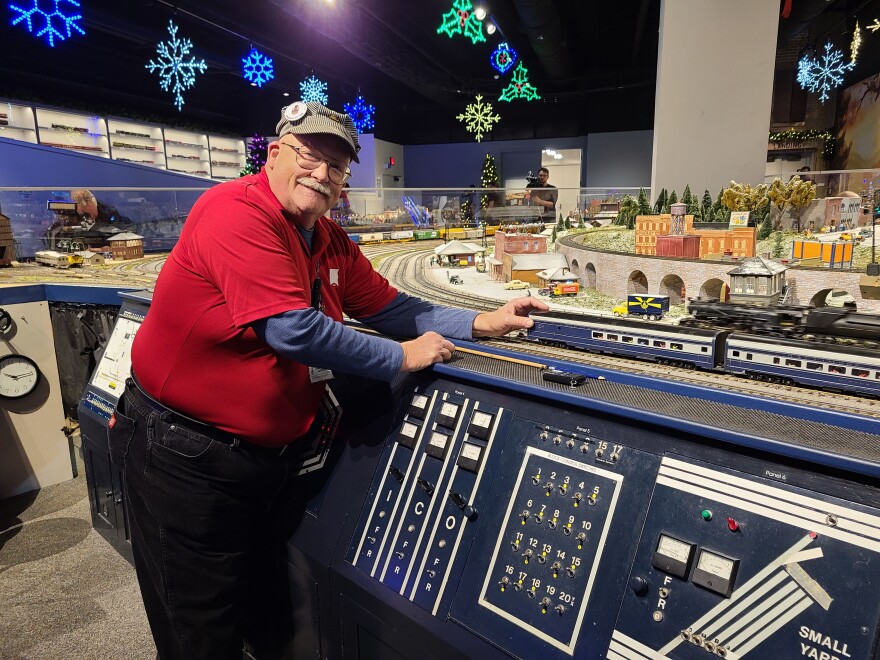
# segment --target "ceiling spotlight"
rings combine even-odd
[[[257,86],[256,83],[257,82],[251,82],[250,85],[253,86]]]
[[[289,92],[285,92],[284,91],[283,96],[288,97],[290,96]]]
[[[484,20],[487,14],[485,7],[480,6],[475,9],[474,14],[477,19],[481,21]]]
[[[556,153],[553,155],[554,159],[558,160],[563,158],[562,154]]]
[[[495,33],[496,31],[496,27],[494,23],[490,21],[486,27],[486,30],[487,34],[491,35]]]
[[[548,149],[543,152],[550,156],[554,156],[555,157],[557,153],[555,150],[551,149]]]

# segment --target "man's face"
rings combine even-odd
[[[542,184],[546,184],[549,178],[549,173],[544,170],[540,170],[537,175],[538,183]]]
[[[320,217],[326,214],[339,198],[344,183],[336,183],[330,177],[330,165],[322,161],[314,170],[301,166],[303,152],[309,153],[323,161],[330,161],[337,168],[347,169],[350,162],[349,152],[343,141],[335,136],[318,134],[296,136],[288,134],[269,145],[266,167],[271,189],[284,208],[293,215],[301,226],[309,230]],[[301,150],[299,155],[294,148]]]
[[[77,211],[80,215],[85,216],[94,221],[97,217],[98,211],[96,198],[92,195],[84,195],[76,200],[77,207]]]

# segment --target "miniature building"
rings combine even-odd
[[[0,213],[0,266],[8,266],[17,258],[10,220],[8,217]]]
[[[105,263],[105,258],[103,254],[90,251],[90,250],[77,252],[76,254],[83,257],[83,265],[101,265]]]
[[[685,233],[688,237],[699,236],[699,253],[691,258],[707,258],[707,255],[724,253],[729,250],[731,255],[740,259],[755,256],[756,246],[756,229],[752,227],[736,227],[725,230],[701,229],[698,224],[694,225],[693,216],[685,215]],[[658,237],[671,234],[671,214],[660,215],[637,216],[635,228],[635,254],[641,254],[667,256],[691,256],[691,252],[683,252],[679,255],[669,254],[661,254],[658,250]]]
[[[553,267],[537,273],[536,275],[542,286],[549,286],[555,282],[574,282],[578,281],[578,275],[566,267]]]
[[[475,262],[475,255],[484,251],[484,248],[473,244],[468,244],[457,241],[451,241],[435,248],[434,252],[438,259],[445,258],[450,265],[462,265],[473,266]]]
[[[143,245],[143,236],[130,232],[124,232],[115,235],[108,239],[114,260],[121,260],[142,258],[144,256]]]
[[[563,254],[558,253],[542,254],[512,254],[508,253],[503,255],[502,278],[504,282],[517,279],[539,285],[540,281],[538,274],[543,271],[554,271],[568,266],[566,258]]]
[[[496,231],[495,236],[495,258],[501,260],[504,254],[543,254],[547,252],[547,237],[539,234],[523,233],[512,233],[505,231]]]
[[[760,257],[754,257],[745,260],[738,266],[727,273],[730,277],[730,302],[767,306],[777,303],[785,286],[785,274],[787,270],[786,266],[778,262]]]
[[[792,245],[792,257],[801,260],[801,265],[807,265],[826,266],[830,268],[852,268],[852,262],[854,245],[852,241],[842,241],[824,242],[800,240],[793,240]]]

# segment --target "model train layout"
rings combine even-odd
[[[725,372],[757,380],[822,388],[862,395],[880,396],[880,317],[843,309],[825,308],[755,307],[706,301],[691,301],[694,317],[675,325],[563,312],[533,314],[534,325],[525,335],[527,339],[544,344],[634,358],[683,367]],[[729,322],[718,327],[712,324],[712,318]],[[754,317],[750,325],[746,319],[750,314]]]

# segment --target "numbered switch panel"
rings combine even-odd
[[[397,438],[398,443],[410,449],[414,449],[417,442],[418,435],[421,427],[409,421],[404,421],[401,425]]]
[[[457,465],[463,469],[475,473],[479,472],[480,467],[482,463],[483,454],[485,447],[469,442],[464,442],[457,460]]]
[[[441,460],[445,459],[448,450],[452,442],[452,437],[448,434],[441,430],[436,429],[431,432],[428,442],[425,446],[425,452],[429,455]]]
[[[468,428],[469,435],[476,438],[485,439],[489,436],[493,420],[493,415],[480,410],[474,410]]]
[[[461,411],[461,407],[459,404],[449,401],[443,401],[436,418],[436,423],[452,430],[456,425]]]
[[[409,405],[408,414],[413,417],[422,420],[426,419],[427,412],[430,402],[430,400],[428,396],[424,394],[416,393],[412,398]]]

